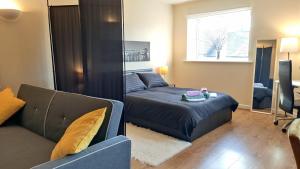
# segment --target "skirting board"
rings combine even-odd
[[[251,106],[249,105],[239,104],[238,108],[240,109],[244,109],[251,110]]]

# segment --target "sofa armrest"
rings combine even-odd
[[[110,139],[118,135],[119,125],[122,117],[123,107],[124,106],[122,102],[117,101],[113,100],[110,100],[113,106],[112,105],[112,110],[111,114],[110,121],[107,127],[107,131],[105,140]]]
[[[122,136],[118,136],[113,138],[94,145],[79,153],[75,155],[69,156],[62,159],[47,162],[34,167],[32,169],[77,169],[115,169],[119,168],[126,169],[130,169],[131,157],[131,141],[126,138],[127,137]]]

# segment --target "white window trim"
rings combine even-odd
[[[206,17],[213,15],[218,15],[236,12],[245,11],[250,10],[251,17],[250,19],[251,25],[249,33],[249,46],[248,57],[243,59],[234,59],[230,60],[226,59],[218,59],[218,60],[214,58],[210,59],[206,59],[192,60],[188,59],[187,52],[188,46],[188,36],[186,36],[186,54],[184,62],[195,62],[214,63],[253,63],[253,61],[251,59],[251,50],[252,44],[251,44],[253,37],[253,25],[252,27],[253,21],[253,14],[252,7],[240,7],[236,8],[221,10],[211,12],[207,12],[194,14],[188,14],[186,17],[186,30],[188,31],[188,23],[188,19],[193,19],[197,18]],[[188,35],[188,32],[185,33]]]
[[[202,59],[204,60],[184,60],[184,62],[191,63],[240,63],[251,64],[254,62],[251,60],[245,60],[247,59],[243,60],[226,60],[222,59],[216,60],[218,59],[212,60],[206,60]]]
[[[218,15],[231,13],[245,11],[250,10],[252,14],[252,7],[242,7],[240,8],[236,8],[232,9],[222,10],[212,12],[208,12],[195,14],[188,14],[190,15],[186,16],[186,19],[193,19],[203,17],[207,17],[213,15]]]

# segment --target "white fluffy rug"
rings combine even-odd
[[[190,146],[191,146],[191,143],[187,142],[168,136],[152,131],[148,129],[142,128],[131,124],[127,124],[127,136],[132,142],[132,157],[138,160],[143,163],[153,166],[157,166],[171,158],[185,149]]]

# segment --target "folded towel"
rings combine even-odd
[[[205,96],[201,93],[200,95],[196,96],[188,96],[187,94],[183,94],[182,96],[182,100],[184,101],[193,102],[205,101],[206,100]]]
[[[195,96],[198,96],[202,94],[202,92],[200,91],[188,91],[187,90],[186,95],[191,97]]]
[[[209,93],[209,98],[216,98],[217,97],[217,93]]]
[[[204,101],[210,98],[217,98],[218,94],[216,93],[200,93],[199,95],[189,96],[188,94],[184,94],[182,95],[182,99],[183,101],[194,102],[199,102]]]

